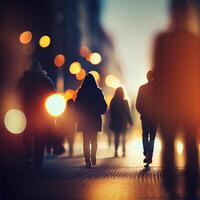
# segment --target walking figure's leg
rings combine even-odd
[[[148,161],[148,157],[147,159],[148,155],[148,134],[149,132],[148,125],[145,120],[142,120],[142,127],[143,135],[142,133],[143,148],[143,153],[145,157],[144,161],[142,162],[147,163]]]
[[[117,132],[114,133],[115,139],[115,157],[118,157],[118,150],[119,142],[119,138],[120,134]]]
[[[86,164],[86,168],[91,168],[90,153],[90,137],[88,133],[84,132],[83,135],[83,147],[85,160]]]
[[[199,178],[198,159],[198,151],[196,139],[196,128],[191,127],[187,127],[186,129],[185,136],[186,158],[186,164],[185,177],[186,179],[185,184],[187,195],[188,197],[193,198],[194,198],[198,189],[199,183]]]
[[[126,134],[124,131],[122,134],[122,149],[123,153],[122,156],[125,157],[126,155]]]
[[[96,160],[97,146],[97,133],[91,133],[91,160],[93,165],[96,165]]]

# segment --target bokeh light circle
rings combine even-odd
[[[10,133],[14,134],[18,134],[22,133],[25,129],[27,124],[27,122],[25,114],[21,111],[17,109],[12,109],[10,110],[5,114],[4,121],[5,126]]]
[[[51,42],[50,37],[46,35],[44,36],[42,36],[39,41],[39,45],[43,48],[45,48],[49,46]]]
[[[21,33],[19,39],[22,44],[29,44],[27,43],[31,42],[32,38],[32,33],[29,31],[23,31],[25,32]]]
[[[105,82],[108,87],[117,88],[121,86],[120,80],[115,77],[115,76],[111,74],[107,76],[105,80]]]
[[[87,57],[88,56],[90,52],[89,48],[85,45],[82,45],[80,48],[80,55],[83,57]]]
[[[80,72],[76,74],[76,79],[79,80],[83,80],[84,79],[86,75],[86,71],[82,68],[81,68]]]
[[[66,89],[65,96],[66,101],[68,101],[70,99],[75,99],[76,93],[76,91],[72,89],[68,89],[67,91]]]
[[[97,65],[101,62],[102,58],[101,60],[101,55],[100,54],[95,52],[96,53],[92,53],[89,58],[91,63],[95,65]]]
[[[78,62],[74,62],[70,65],[69,70],[71,74],[76,74],[80,72],[81,68],[81,64]]]
[[[47,112],[52,116],[56,117],[60,115],[64,112],[66,106],[66,102],[64,97],[60,94],[54,94],[50,96],[46,99],[45,105]]]
[[[55,56],[54,61],[55,66],[60,67],[62,67],[64,65],[65,61],[65,56],[63,54],[59,54]]]

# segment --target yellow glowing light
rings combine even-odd
[[[23,112],[19,110],[15,109],[10,109],[12,110],[9,110],[6,114],[4,118],[4,122],[5,126],[9,132],[10,132],[14,134],[19,134],[23,132],[25,130],[26,126],[27,123],[26,118]]]
[[[65,93],[65,98],[67,102],[69,99],[74,99],[76,95],[76,91],[72,90],[73,89],[68,89]]]
[[[89,48],[85,45],[82,45],[80,48],[80,55],[83,57],[87,57],[88,56],[90,52]]]
[[[88,73],[92,74],[95,79],[96,82],[99,82],[100,78],[100,76],[98,72],[96,71],[91,71]]]
[[[51,42],[50,37],[46,35],[44,36],[42,36],[39,41],[39,45],[43,48],[45,48],[49,46]]]
[[[60,115],[64,112],[66,106],[66,102],[64,97],[60,94],[54,94],[50,96],[46,99],[45,106],[49,114],[56,117]]]
[[[176,144],[177,153],[180,154],[184,153],[183,152],[183,149],[184,147],[182,142],[181,141],[177,141]]]
[[[105,82],[108,87],[117,88],[121,86],[121,84],[119,80],[119,78],[118,80],[115,76],[111,75],[108,75],[105,80]]]
[[[92,53],[89,58],[91,63],[95,65],[99,64],[101,61],[101,55],[100,54],[95,52],[96,53]]]
[[[76,79],[79,80],[83,80],[84,79],[86,75],[86,71],[82,68],[81,68],[80,72],[76,74]]]
[[[57,54],[59,55],[55,56],[54,61],[55,66],[60,67],[62,67],[64,65],[65,61],[65,56],[62,54]]]
[[[30,31],[26,31],[22,33],[21,34],[19,39],[22,44],[28,44],[32,39],[32,33]]]
[[[73,62],[70,66],[69,70],[71,74],[76,74],[80,72],[81,68],[81,64],[78,62]]]
[[[113,97],[113,95],[106,95],[105,98],[107,105],[110,105],[110,103]]]

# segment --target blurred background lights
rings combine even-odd
[[[83,57],[87,57],[88,56],[90,52],[88,47],[86,45],[82,45],[80,48],[80,55]]]
[[[82,68],[81,68],[80,72],[76,74],[76,79],[79,80],[83,80],[84,79],[86,75],[86,71]]]
[[[66,106],[66,102],[64,97],[60,94],[54,94],[50,96],[46,99],[45,106],[47,110],[50,115],[56,117],[60,115],[64,112]]]
[[[70,99],[74,99],[76,95],[76,91],[72,89],[68,89],[67,91],[66,89],[65,96],[66,101],[68,101]]]
[[[71,74],[76,74],[80,72],[81,68],[81,64],[78,62],[73,62],[70,66],[69,70]]]
[[[49,36],[45,35],[46,36],[42,36],[39,41],[39,45],[43,48],[45,48],[49,46],[51,41]]]
[[[28,44],[32,39],[32,33],[30,31],[26,31],[22,33],[21,32],[20,38],[19,38],[21,43],[24,44]]]
[[[109,87],[116,88],[121,86],[120,80],[115,77],[115,76],[110,74],[110,75],[107,76],[105,80],[106,85]]]
[[[92,74],[96,81],[97,82],[101,81],[100,80],[100,76],[98,72],[96,71],[91,71],[88,73]]]
[[[6,114],[4,118],[4,122],[5,126],[10,133],[15,134],[19,134],[23,132],[25,130],[27,122],[26,119],[25,114],[21,111],[16,109],[13,109],[9,110]]]
[[[55,66],[60,67],[62,67],[64,65],[65,61],[65,56],[63,54],[59,54],[55,56],[54,61]]]
[[[90,56],[90,58],[89,58],[91,63],[95,65],[99,64],[101,61],[101,55],[100,54],[95,52],[96,53],[92,53]]]

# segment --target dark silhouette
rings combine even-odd
[[[102,128],[102,120],[101,115],[105,113],[107,109],[107,105],[105,101],[104,96],[100,88],[98,88],[95,80],[92,74],[88,73],[85,78],[80,89],[78,90],[77,97],[75,101],[75,105],[77,114],[77,131],[83,132],[83,145],[84,153],[86,164],[86,168],[91,168],[91,163],[96,166],[96,162],[97,140],[97,132],[100,132]],[[91,152],[90,149],[90,143],[91,145]]]
[[[151,109],[153,105],[152,98],[153,80],[153,73],[152,71],[148,71],[147,76],[148,83],[147,83],[143,85],[139,88],[138,94],[136,102],[136,107],[139,113],[140,113],[140,117],[142,125],[142,129],[143,133],[142,135],[143,145],[143,149],[144,149],[143,153],[145,157],[144,161],[142,162],[147,163],[145,166],[145,167],[149,167],[149,164],[152,163],[153,152],[157,126],[154,117],[152,112],[151,114]]]
[[[122,87],[120,87],[116,89],[116,90],[113,98],[112,98],[109,110],[110,114],[110,129],[114,131],[115,141],[115,157],[118,157],[118,150],[120,135],[122,135],[122,143],[123,153],[123,157],[125,157],[126,153],[125,144],[126,146],[126,135],[125,135],[128,125],[128,124],[132,126],[133,125],[133,121],[130,113],[130,109],[128,103],[127,99],[126,101],[125,98],[124,91]]]
[[[155,109],[157,118],[163,139],[163,151],[162,162],[164,173],[164,180],[167,189],[173,194],[176,187],[176,177],[174,153],[174,141],[177,133],[177,129],[181,129],[183,134],[186,152],[185,186],[187,195],[192,199],[195,195],[199,185],[198,155],[197,142],[196,138],[197,134],[197,127],[200,117],[200,59],[199,61],[200,43],[199,36],[192,33],[187,26],[189,15],[192,10],[187,0],[173,0],[170,5],[171,19],[171,26],[169,31],[159,34],[155,41],[154,54],[154,66],[155,102]]]
[[[51,119],[46,112],[44,104],[45,100],[49,95],[55,91],[54,86],[50,78],[48,77],[46,72],[42,70],[40,64],[34,60],[32,67],[32,69],[25,71],[23,77],[19,81],[17,88],[18,92],[19,92],[23,107],[25,114],[27,118],[27,127],[24,134],[24,144],[26,160],[27,164],[33,161],[36,167],[40,168],[43,160],[43,157],[46,140],[46,131],[50,126]]]
[[[73,99],[69,99],[67,102],[67,104],[65,112],[57,119],[58,127],[61,139],[62,140],[61,143],[64,143],[65,138],[67,139],[69,146],[69,157],[71,158],[73,155],[73,148],[75,133],[75,127],[76,123],[75,114],[75,103]]]

